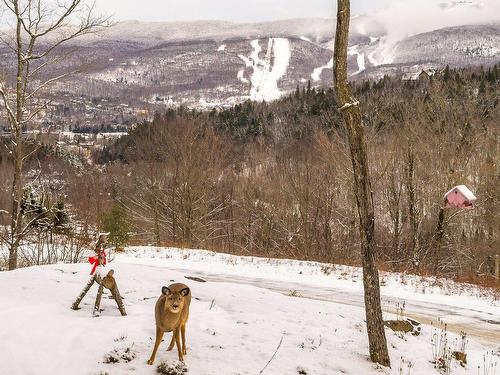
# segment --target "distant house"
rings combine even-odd
[[[459,185],[448,191],[445,195],[445,206],[448,208],[472,208],[474,203],[476,199],[475,195],[464,185]]]
[[[423,69],[423,70],[415,72],[408,72],[403,74],[402,76],[402,80],[405,81],[426,81],[431,80],[429,79],[437,73],[434,69]]]
[[[418,79],[420,81],[428,81],[432,75],[428,71],[424,70],[422,70],[418,76],[417,80]]]

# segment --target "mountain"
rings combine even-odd
[[[130,21],[117,23],[100,34],[88,36],[67,47],[72,50],[77,46],[77,52],[64,60],[63,66],[54,67],[48,75],[83,65],[82,73],[55,86],[50,94],[63,91],[70,95],[103,96],[127,98],[128,102],[139,102],[145,105],[187,105],[197,107],[226,106],[248,99],[259,100],[273,100],[299,86],[306,86],[309,80],[313,86],[331,86],[333,61],[334,19],[296,19],[261,23],[237,23],[218,21],[176,22],[148,22]],[[348,66],[352,80],[380,78],[385,74],[404,74],[430,68],[438,69],[448,64],[452,67],[495,64],[500,58],[500,25],[468,25],[440,29],[395,40],[381,24],[371,17],[363,15],[352,17]],[[0,68],[12,69],[12,58],[8,50],[0,48]]]

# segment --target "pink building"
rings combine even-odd
[[[473,208],[473,205],[476,199],[475,195],[464,185],[459,185],[448,191],[445,195],[445,208]]]

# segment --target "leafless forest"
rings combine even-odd
[[[352,189],[351,167],[342,122],[333,91],[301,87],[288,96],[271,104],[248,102],[223,110],[197,111],[180,108],[156,114],[154,121],[137,125],[129,134],[95,152],[91,162],[52,146],[42,147],[27,160],[24,172],[28,185],[25,195],[24,208],[30,203],[53,213],[51,221],[33,224],[33,234],[50,242],[54,233],[68,240],[84,242],[102,226],[120,225],[129,229],[124,235],[128,243],[180,246],[210,249],[238,254],[311,260],[359,265],[359,231]],[[397,77],[387,77],[377,82],[357,82],[354,87],[356,96],[361,103],[368,142],[376,216],[377,258],[382,269],[435,274],[494,285],[491,275],[495,255],[498,251],[500,161],[499,156],[499,115],[498,88],[500,65],[489,68],[446,69],[431,78],[423,77],[416,81],[403,81]],[[479,201],[473,210],[446,210],[442,230],[438,227],[438,217],[445,192],[457,184],[466,184],[476,195]],[[2,146],[0,157],[0,210],[9,208],[12,166]],[[20,263],[29,261],[21,256]]]

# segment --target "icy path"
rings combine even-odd
[[[462,331],[467,332],[468,336],[473,338],[477,341],[487,345],[500,343],[500,322],[498,315],[493,312],[488,312],[468,306],[458,309],[453,306],[420,301],[414,301],[410,299],[386,296],[382,295],[383,311],[387,313],[396,313],[396,303],[406,303],[406,316],[429,326],[433,321],[434,325],[438,317],[447,322],[449,330],[458,334]],[[297,297],[322,301],[326,301],[363,308],[364,304],[362,292],[348,291],[333,287],[320,287],[300,282],[284,282],[255,278],[225,275],[221,276],[199,271],[190,273],[209,281],[218,282],[228,282],[255,286],[288,295],[292,293]],[[191,272],[188,270],[178,270],[185,272]]]
[[[262,50],[259,39],[253,40],[251,43],[253,50],[250,56],[238,55],[244,61],[247,68],[252,68],[253,72],[250,79],[252,85],[250,93],[250,99],[257,101],[270,101],[278,99],[282,96],[282,92],[278,86],[278,82],[287,72],[291,56],[290,44],[288,39],[280,38],[269,38],[265,58],[259,56]],[[243,76],[241,70],[238,74],[238,79],[244,83],[246,79]]]
[[[237,283],[255,286],[285,294],[295,291],[299,297],[333,302],[348,305],[363,307],[362,272],[358,267],[338,266],[325,272],[325,264],[314,262],[243,257],[201,250],[180,250],[172,248],[137,247],[118,257],[121,262],[126,262],[160,266],[192,273],[212,281]],[[394,273],[381,273],[382,285],[381,289],[384,311],[391,313],[395,311],[396,303],[405,302],[407,315],[427,325],[439,318],[447,322],[451,331],[458,333],[463,329],[477,340],[484,343],[500,343],[500,302],[476,287],[468,284],[458,284],[448,280],[438,280]]]

